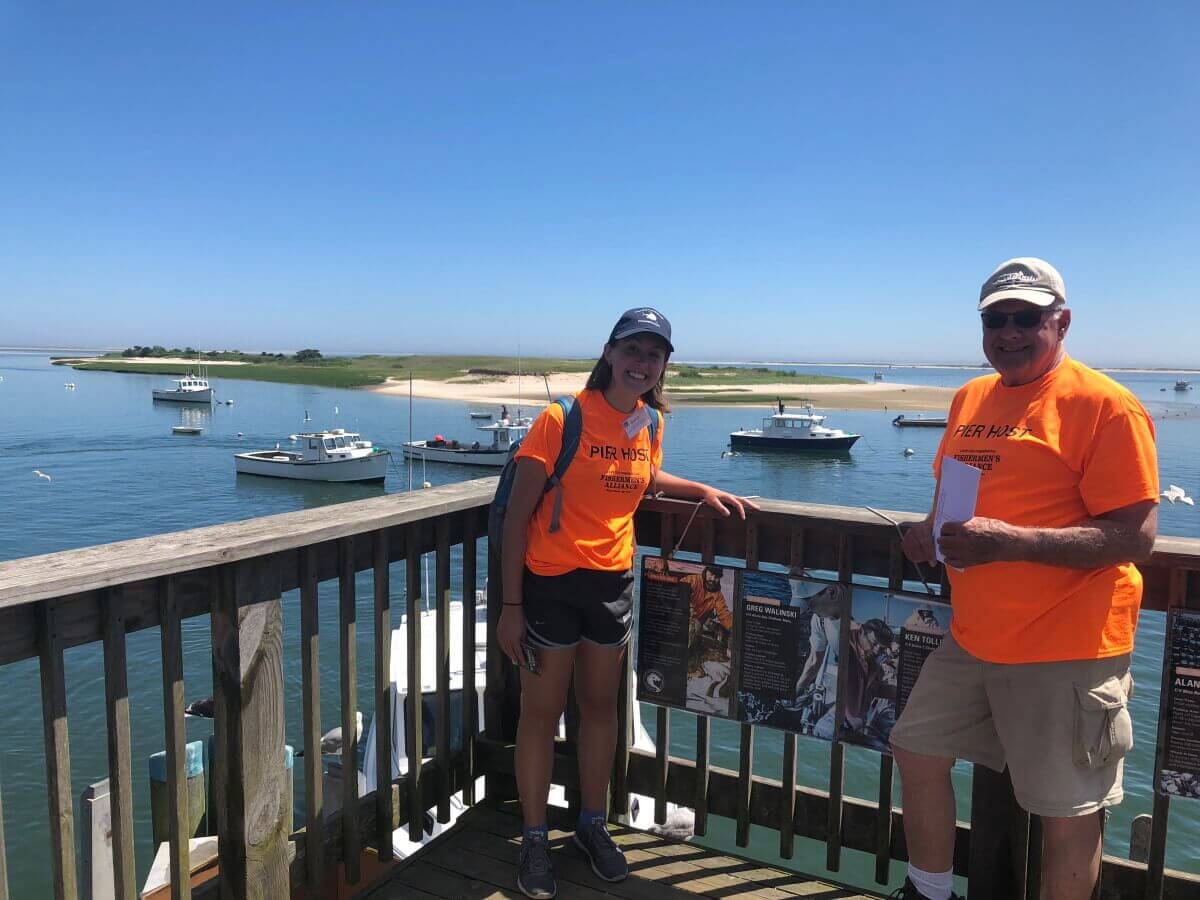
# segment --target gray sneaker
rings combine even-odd
[[[608,832],[603,818],[597,817],[588,825],[576,830],[573,840],[588,858],[592,869],[599,878],[609,882],[621,881],[628,877],[629,869],[623,853],[613,840]]]
[[[553,866],[549,857],[548,839],[538,833],[524,838],[521,845],[517,881],[518,887],[526,896],[535,900],[549,900],[556,896],[557,888]]]

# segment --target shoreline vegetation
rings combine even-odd
[[[539,405],[554,397],[582,390],[594,359],[524,358],[493,356],[386,355],[324,356],[316,349],[306,349],[291,355],[221,351],[198,354],[190,348],[135,347],[91,358],[70,357],[54,358],[53,363],[83,370],[182,376],[202,365],[209,368],[211,377],[345,388],[362,388],[391,395],[407,396],[411,379],[413,397],[465,401],[477,405],[516,404]],[[665,390],[671,404],[736,406],[773,405],[780,399],[794,407],[803,403],[827,409],[947,410],[954,389],[868,381],[855,378],[778,371],[763,366],[671,363]]]

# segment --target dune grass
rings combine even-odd
[[[404,381],[411,375],[414,379],[440,381],[467,377],[476,381],[498,380],[520,372],[531,377],[559,373],[584,373],[590,371],[595,360],[559,358],[519,358],[506,356],[370,355],[351,357],[326,357],[315,361],[299,362],[289,359],[229,353],[219,357],[244,361],[244,365],[212,365],[208,371],[210,378],[251,380],[345,388],[365,387],[382,384],[390,378]],[[760,367],[693,366],[684,364],[670,366],[667,387],[721,387],[782,383],[793,385],[862,383],[859,379],[783,372]],[[91,359],[61,359],[54,362],[80,369],[162,375],[182,375],[196,367],[185,364],[127,361],[119,353]],[[707,402],[762,402],[764,396],[740,394],[728,397],[715,392],[713,398],[679,394],[679,399]]]

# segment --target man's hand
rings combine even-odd
[[[1016,551],[1021,538],[1018,529],[998,519],[975,517],[963,522],[948,522],[943,525],[938,545],[947,565],[957,569],[964,569],[972,566],[1020,558]]]
[[[932,532],[932,523],[929,519],[912,525],[905,530],[902,545],[905,555],[912,561],[919,564],[923,563],[932,564],[936,562],[934,542]]]

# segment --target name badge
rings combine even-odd
[[[632,439],[645,428],[650,425],[650,413],[646,407],[642,406],[623,421],[622,425],[627,438]]]

